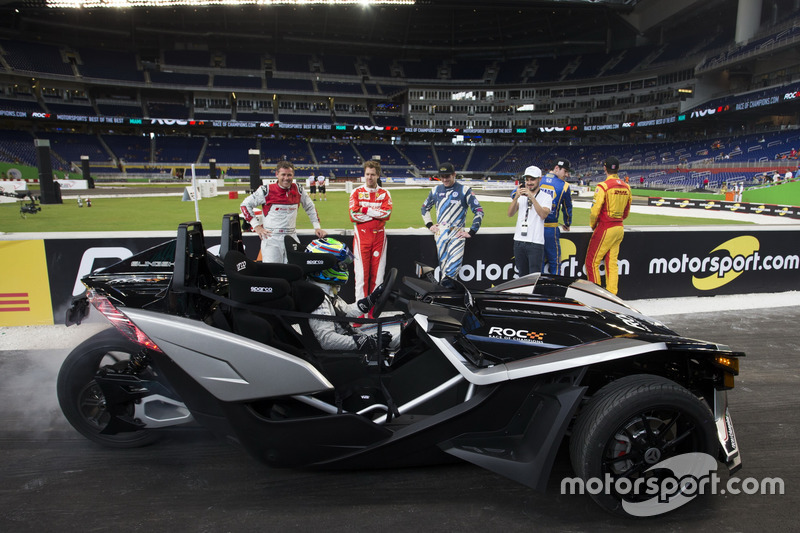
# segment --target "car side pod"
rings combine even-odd
[[[466,433],[439,444],[439,448],[447,453],[541,492],[545,492],[556,455],[569,425],[586,391],[586,387],[578,385],[585,371],[585,367],[552,375],[553,381],[533,377],[507,383],[499,392],[503,394],[527,391],[517,406],[517,416],[506,426],[492,432]]]

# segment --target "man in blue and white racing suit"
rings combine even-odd
[[[470,188],[455,181],[456,173],[452,163],[443,163],[439,169],[440,184],[433,189],[422,205],[421,212],[426,227],[434,234],[440,266],[439,279],[443,281],[443,285],[448,286],[453,284],[447,278],[457,279],[464,254],[465,240],[476,234],[481,225],[484,212],[476,197]],[[469,231],[465,230],[466,215],[469,208],[473,213],[473,220]],[[430,210],[436,208],[436,224],[432,221]]]

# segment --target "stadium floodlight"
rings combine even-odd
[[[226,6],[249,5],[265,6],[294,5],[360,5],[364,6],[381,5],[414,5],[417,0],[43,0],[47,8],[73,8],[78,9],[111,8],[154,7],[172,7],[187,6],[191,7],[206,6]]]

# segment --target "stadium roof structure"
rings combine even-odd
[[[505,0],[490,2],[474,0],[418,0],[412,5],[366,5],[359,2],[343,5],[324,3],[273,4],[266,0],[247,2],[216,0],[220,5],[197,6],[175,5],[186,0],[166,0],[167,6],[147,8],[129,0],[127,9],[46,7],[47,0],[0,0],[0,38],[94,46],[101,48],[153,49],[203,47],[210,50],[257,50],[263,52],[337,53],[399,57],[482,58],[545,57],[629,48],[670,35],[673,29],[691,34],[693,24],[697,32],[711,24],[735,21],[737,0]],[[110,4],[121,0],[96,0]]]

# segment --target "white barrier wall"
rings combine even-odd
[[[60,184],[62,190],[88,190],[88,180],[70,180],[58,179],[54,181]]]
[[[0,181],[0,191],[11,194],[18,192],[27,191],[27,183],[22,180],[13,180],[11,181]],[[4,196],[0,195],[0,203],[10,203],[18,201],[16,198]]]

